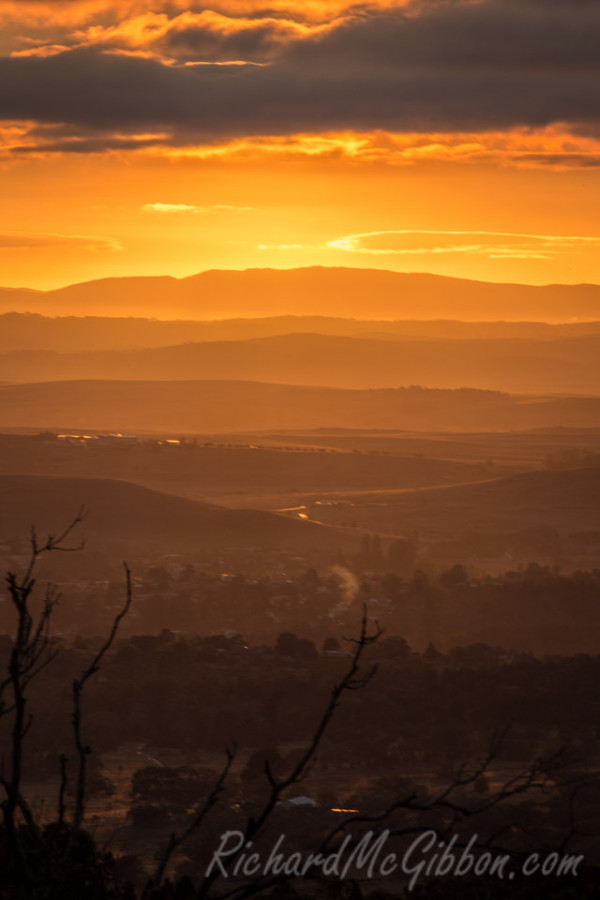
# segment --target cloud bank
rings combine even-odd
[[[139,141],[171,147],[208,146],[237,139],[342,132],[402,134],[524,132],[560,127],[568,135],[597,143],[600,139],[600,4],[591,0],[421,0],[407,4],[334,5],[334,16],[324,22],[298,15],[298,5],[270,5],[268,12],[255,3],[224,4],[212,10],[182,12],[177,4],[166,4],[164,12],[142,13],[131,3],[132,17],[77,28],[46,43],[29,39],[0,60],[0,119],[63,129],[49,140],[33,135],[30,144],[40,152],[98,152],[107,149],[140,149]],[[11,152],[27,152],[28,144],[16,144]],[[56,7],[67,11],[71,5],[59,2]]]

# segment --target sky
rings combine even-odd
[[[47,289],[75,282],[111,276],[167,274],[182,277],[213,268],[352,266],[432,273],[499,282],[552,283],[600,282],[600,2],[596,0],[382,0],[357,4],[344,0],[222,0],[206,5],[185,0],[158,0],[150,6],[135,0],[0,0],[0,285]]]

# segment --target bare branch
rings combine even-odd
[[[82,549],[85,545],[85,541],[82,539],[79,544],[71,547],[67,547],[63,546],[64,541],[72,534],[74,530],[83,520],[88,513],[83,504],[79,509],[75,516],[58,536],[48,535],[44,544],[38,544],[36,527],[32,524],[30,536],[31,554],[28,566],[22,580],[22,584],[26,584],[31,580],[35,566],[40,555],[49,552],[75,552]]]
[[[360,666],[365,649],[377,641],[383,632],[377,624],[374,633],[368,633],[367,610],[364,605],[358,638],[346,639],[355,646],[347,670],[339,681],[332,689],[329,699],[308,745],[298,761],[289,774],[283,778],[277,779],[269,766],[266,767],[266,774],[270,789],[268,796],[262,808],[256,817],[250,816],[246,824],[245,833],[245,842],[252,840],[261,830],[270,817],[281,796],[289,787],[301,781],[307,769],[313,761],[324,734],[338,707],[342,696],[345,692],[358,689],[366,684],[373,677],[375,670],[371,669],[365,674],[360,674]],[[198,893],[199,899],[207,896],[213,883],[221,876],[214,871],[205,876]],[[235,853],[227,863],[232,864],[235,858]],[[230,893],[224,893],[222,897],[228,897]]]
[[[132,600],[132,585],[131,572],[128,566],[124,564],[126,584],[126,595],[123,607],[115,617],[108,637],[96,654],[90,664],[73,683],[72,689],[73,701],[72,723],[75,743],[78,757],[78,769],[76,782],[75,807],[70,836],[65,857],[70,855],[78,832],[84,817],[85,795],[85,786],[87,766],[87,757],[91,752],[91,748],[84,743],[82,733],[82,714],[81,699],[84,688],[87,682],[99,669],[102,660],[114,641],[121,621],[127,614],[130,608]]]
[[[226,750],[226,762],[219,776],[199,809],[186,829],[179,835],[172,834],[151,880],[144,890],[143,897],[149,896],[154,890],[159,888],[172,855],[178,847],[182,845],[201,824],[208,813],[217,802],[223,790],[232,764],[237,752],[235,746]]]
[[[66,806],[65,799],[68,780],[67,769],[67,758],[65,754],[61,754],[59,757],[60,773],[60,781],[58,799],[58,824],[59,828],[64,824],[65,818]]]

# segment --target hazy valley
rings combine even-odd
[[[231,731],[244,737],[219,823],[252,809],[259,792],[265,740],[287,764],[296,757],[318,711],[317,697],[348,662],[343,637],[354,634],[362,613],[387,629],[371,652],[381,671],[380,691],[336,719],[324,747],[323,765],[304,781],[312,823],[322,827],[345,809],[369,812],[397,785],[420,782],[443,791],[450,767],[483,752],[499,708],[516,721],[504,759],[486,768],[487,792],[505,781],[547,737],[548,725],[573,735],[591,773],[597,762],[589,736],[598,702],[592,688],[578,701],[581,684],[596,684],[600,534],[600,319],[597,287],[531,289],[384,273],[308,272],[206,273],[193,279],[132,279],[93,283],[48,293],[3,291],[0,330],[0,556],[9,571],[27,566],[31,525],[39,535],[54,534],[82,510],[67,553],[42,555],[37,577],[57,583],[62,596],[52,615],[59,655],[54,674],[32,693],[36,716],[25,778],[38,806],[51,805],[57,782],[46,748],[63,749],[70,714],[62,683],[110,630],[123,596],[123,559],[132,567],[134,600],[95,690],[88,734],[98,750],[90,809],[99,836],[113,842],[133,882],[140,885],[169,829],[189,820],[194,799],[216,778],[220,750]],[[175,857],[173,872],[195,878],[212,832]],[[305,815],[284,807],[273,816],[276,827],[299,828]],[[159,310],[168,296],[173,320],[120,316],[112,313]],[[111,712],[129,690],[136,694],[128,715],[116,722]],[[551,838],[562,822],[557,808],[545,813]],[[373,293],[369,320],[358,318],[365,291]],[[244,319],[250,306],[262,315]],[[538,814],[531,801],[523,814]]]

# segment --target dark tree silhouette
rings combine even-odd
[[[98,672],[104,656],[114,642],[120,622],[129,610],[132,598],[130,570],[125,566],[125,602],[113,622],[109,635],[90,663],[72,683],[72,725],[76,757],[76,770],[74,782],[74,799],[69,818],[67,811],[68,761],[65,755],[60,757],[60,780],[55,827],[41,826],[36,822],[31,807],[22,791],[24,743],[33,720],[28,708],[28,688],[31,683],[55,658],[58,651],[50,635],[51,616],[59,598],[55,585],[47,585],[40,610],[36,615],[32,601],[36,580],[35,575],[39,557],[52,552],[72,552],[82,549],[83,542],[69,546],[68,541],[84,516],[83,508],[59,536],[50,535],[41,544],[34,527],[31,533],[29,563],[21,576],[11,572],[7,574],[8,593],[16,616],[16,631],[10,654],[7,675],[0,685],[0,716],[11,716],[11,742],[7,769],[0,773],[0,785],[6,793],[1,805],[7,853],[9,897],[30,899],[58,897],[69,879],[72,859],[81,852],[82,828],[85,811],[87,762],[91,749],[84,741],[82,722],[82,696],[88,680]]]

